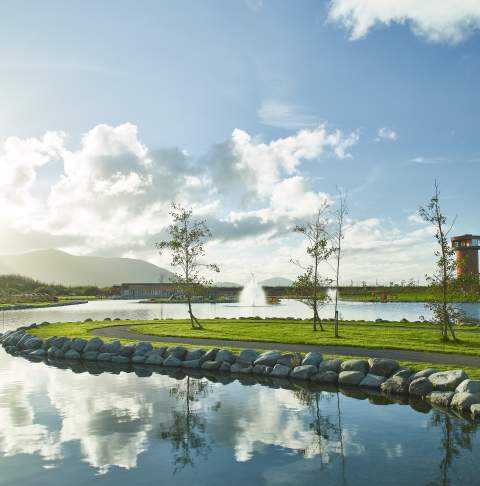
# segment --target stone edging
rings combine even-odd
[[[37,359],[78,361],[123,364],[161,366],[172,369],[197,370],[204,372],[217,371],[237,375],[296,380],[316,384],[325,384],[356,387],[373,391],[379,391],[388,396],[402,395],[427,401],[432,406],[455,411],[463,416],[468,415],[475,419],[480,417],[480,380],[470,380],[462,369],[439,372],[431,368],[416,372],[409,368],[400,368],[399,363],[389,358],[351,359],[347,360],[325,359],[317,352],[311,352],[303,356],[299,353],[281,353],[277,351],[269,351],[261,354],[252,349],[243,349],[238,356],[225,349],[213,348],[206,351],[202,349],[187,349],[181,346],[154,348],[148,341],[122,347],[120,341],[104,342],[98,337],[86,340],[80,338],[52,337],[44,340],[28,333],[26,329],[38,327],[34,324],[0,335],[0,343],[7,352]]]

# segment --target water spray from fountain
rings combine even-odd
[[[240,295],[239,302],[240,306],[254,307],[259,306],[266,306],[267,304],[265,293],[262,288],[257,282],[253,273],[252,272],[242,291]]]

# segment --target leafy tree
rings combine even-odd
[[[301,234],[305,237],[307,244],[306,253],[312,263],[304,264],[297,260],[291,261],[304,271],[298,276],[292,287],[299,300],[309,306],[313,312],[313,330],[317,332],[317,324],[324,330],[319,314],[319,309],[329,301],[329,298],[323,290],[331,284],[331,279],[324,278],[320,275],[319,268],[321,263],[326,261],[332,253],[332,249],[329,240],[328,234],[326,230],[327,224],[326,215],[327,205],[323,204],[318,210],[315,218],[311,221],[302,225],[298,225],[294,228],[294,232]]]
[[[441,298],[437,301],[426,304],[426,307],[430,309],[433,315],[432,322],[440,328],[442,339],[447,342],[449,330],[452,338],[456,339],[455,333],[452,325],[454,321],[461,318],[463,314],[454,304],[450,302],[449,293],[455,283],[455,279],[454,275],[456,266],[454,256],[454,251],[449,244],[448,237],[453,227],[455,220],[448,226],[446,217],[441,210],[439,184],[435,181],[434,188],[434,192],[427,206],[419,208],[419,215],[426,222],[432,225],[435,229],[435,238],[438,245],[438,249],[434,253],[437,258],[435,274],[426,277],[433,291],[441,294]]]
[[[176,280],[180,290],[186,297],[188,305],[188,311],[193,329],[202,327],[192,310],[192,297],[198,294],[202,286],[210,285],[211,282],[200,275],[201,268],[219,272],[217,264],[209,264],[201,263],[200,259],[205,255],[204,244],[206,239],[212,237],[211,232],[204,220],[197,220],[193,218],[193,211],[176,204],[172,203],[172,209],[170,213],[173,221],[169,228],[170,239],[158,242],[156,246],[160,252],[169,251],[172,257],[171,265],[180,269],[176,276]]]

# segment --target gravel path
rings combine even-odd
[[[136,326],[112,326],[91,331],[93,335],[121,339],[147,341],[180,343],[194,345],[206,345],[218,347],[254,348],[256,349],[304,352],[317,351],[322,353],[349,356],[383,357],[395,359],[401,361],[411,361],[474,367],[480,368],[480,357],[473,356],[432,352],[355,347],[349,346],[329,346],[250,341],[195,338],[169,337],[149,335],[137,333],[132,329]]]

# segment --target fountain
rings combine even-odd
[[[267,305],[266,298],[265,294],[262,288],[257,282],[253,273],[252,273],[249,279],[245,285],[240,295],[239,301],[239,305],[247,307],[265,306]]]

